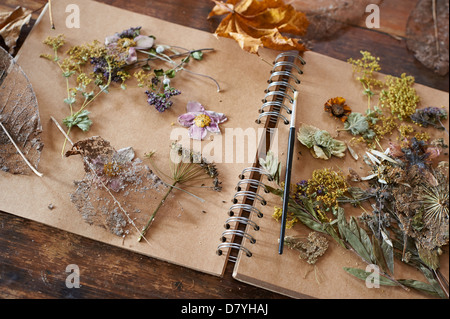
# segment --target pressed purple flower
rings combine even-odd
[[[181,92],[180,91],[173,88],[166,88],[163,93],[156,93],[148,90],[144,93],[146,93],[148,98],[147,101],[149,104],[154,106],[156,110],[160,111],[158,112],[163,112],[168,109],[173,105],[173,101],[170,100],[171,97],[181,94]]]
[[[128,50],[124,61],[129,65],[137,61],[137,50],[144,50],[148,49],[152,47],[154,43],[154,37],[140,35],[140,31],[141,27],[132,28],[125,30],[120,33],[116,33],[113,35],[105,38],[105,44],[111,51],[118,47],[124,49]]]
[[[436,107],[430,107],[432,106],[421,109],[417,109],[415,113],[410,116],[411,120],[415,123],[421,126],[426,127],[430,125],[436,128],[441,129],[445,129],[441,121],[447,119],[447,113],[445,109]]]
[[[211,111],[206,111],[200,103],[191,101],[187,105],[187,113],[183,114],[178,117],[178,123],[185,127],[189,127],[189,136],[193,139],[199,140],[203,140],[206,136],[208,131],[214,133],[220,133],[219,124],[224,122],[227,120],[226,116],[222,113],[218,113]]]

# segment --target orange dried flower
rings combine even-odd
[[[345,122],[348,116],[352,111],[350,107],[346,104],[346,102],[345,98],[341,97],[330,98],[324,105],[324,110],[329,113],[330,113],[330,116],[333,116],[340,119],[343,122]]]

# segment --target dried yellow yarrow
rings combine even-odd
[[[338,206],[337,199],[343,195],[347,191],[349,186],[343,173],[339,172],[327,168],[323,169],[320,169],[313,171],[312,178],[308,180],[306,190],[306,194],[309,196],[315,196],[315,199],[323,204],[325,208],[330,208]]]
[[[417,95],[416,90],[412,87],[415,82],[414,76],[407,76],[404,72],[400,77],[386,76],[386,83],[387,89],[382,90],[380,98],[381,106],[390,108],[392,114],[397,116],[401,120],[410,116],[415,113],[417,105],[420,101],[420,97]]]
[[[64,34],[60,34],[55,37],[50,37],[52,36],[47,37],[43,42],[44,44],[48,45],[53,48],[54,51],[58,50],[61,47],[65,44],[65,36]]]
[[[289,229],[293,227],[295,223],[296,223],[300,220],[298,218],[293,216],[293,213],[288,213],[286,221],[286,228]],[[276,206],[275,205],[274,210],[272,217],[277,221],[279,221],[282,217],[282,208]]]

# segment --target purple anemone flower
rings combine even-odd
[[[146,50],[154,46],[154,37],[148,36],[140,35],[140,27],[137,28],[131,28],[120,33],[116,33],[113,35],[105,38],[105,45],[110,49],[114,49],[120,45],[118,44],[122,41],[121,45],[129,49],[125,58],[125,62],[129,65],[137,61],[137,50]],[[130,46],[127,39],[133,40],[133,46]]]
[[[227,120],[226,116],[222,113],[218,113],[211,111],[206,111],[204,107],[200,103],[191,101],[187,105],[187,113],[183,114],[178,117],[178,123],[185,127],[189,127],[189,134],[190,138],[198,140],[203,140],[206,136],[208,131],[214,133],[220,133],[219,124],[224,122]]]

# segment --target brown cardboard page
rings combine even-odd
[[[367,265],[353,253],[338,246],[330,237],[330,245],[325,255],[313,266],[300,259],[298,252],[285,247],[282,255],[278,255],[278,241],[280,233],[280,223],[271,218],[274,206],[283,207],[281,198],[259,191],[268,201],[267,206],[256,206],[264,213],[264,217],[259,219],[253,216],[254,220],[260,227],[259,231],[247,228],[249,233],[257,240],[253,245],[245,238],[243,245],[252,252],[252,258],[240,253],[233,275],[236,279],[283,294],[298,298],[421,298],[425,296],[414,291],[407,292],[403,288],[380,286],[380,288],[366,288],[365,282],[350,275],[344,271],[342,267],[353,267],[365,270]],[[336,137],[336,129],[344,127],[341,122],[330,117],[323,109],[323,105],[330,97],[343,96],[354,111],[364,112],[367,107],[367,99],[362,94],[362,87],[354,78],[350,64],[307,51],[304,56],[306,63],[299,88],[299,95],[296,124],[305,123],[326,130],[341,141],[349,141],[351,136],[343,131]],[[357,149],[360,158],[357,162],[347,153],[343,160],[335,157],[329,160],[314,159],[308,149],[296,140],[291,183],[295,184],[303,179],[309,179],[313,170],[325,168],[341,169],[345,174],[350,166],[362,176],[366,176],[367,167],[362,158],[365,148]],[[421,97],[421,107],[432,106],[444,106],[448,112],[448,93],[415,84],[415,88]],[[416,279],[427,282],[425,278],[410,267],[397,263],[395,265],[395,279]],[[280,154],[280,161],[285,167],[288,135],[288,127],[280,124],[278,146],[275,150]],[[286,235],[305,237],[311,231],[302,225],[298,224],[286,231]],[[441,257],[441,271],[448,279],[448,251]],[[347,215],[361,216],[362,210],[352,209],[350,205],[344,205]],[[428,129],[431,135],[444,137],[448,145],[448,136],[442,131]],[[448,160],[448,154],[440,159]],[[444,123],[448,128],[448,120]],[[375,100],[372,105],[377,105]]]
[[[66,19],[71,12],[66,13],[66,7],[75,1],[69,0],[54,1],[53,12],[56,30],[51,29],[48,14],[44,13],[19,52],[18,62],[29,78],[37,97],[43,130],[42,136],[45,146],[42,153],[39,169],[44,175],[41,179],[34,175],[16,175],[0,172],[0,209],[7,212],[97,240],[170,262],[215,275],[222,275],[226,261],[215,254],[223,228],[224,217],[233,197],[236,178],[243,169],[253,163],[256,130],[259,126],[255,122],[271,66],[258,57],[242,51],[232,40],[215,38],[212,34],[188,28],[87,0],[80,0],[75,2],[80,11],[80,28],[66,28]],[[159,169],[164,173],[169,174],[169,152],[172,139],[189,144],[188,129],[177,124],[177,117],[186,112],[187,101],[198,101],[208,110],[224,113],[229,120],[220,125],[221,135],[209,134],[202,143],[191,143],[193,148],[204,151],[204,156],[216,163],[223,189],[219,192],[197,187],[185,188],[204,200],[203,202],[179,190],[174,190],[158,214],[148,233],[148,242],[137,242],[138,232],[132,228],[131,233],[124,238],[114,235],[103,228],[85,223],[70,200],[70,196],[75,190],[74,182],[84,177],[83,162],[80,156],[60,157],[64,137],[50,119],[51,115],[60,122],[68,115],[68,107],[62,100],[67,96],[65,79],[53,62],[39,57],[41,53],[53,53],[42,41],[48,37],[64,33],[67,42],[62,51],[66,51],[71,46],[83,44],[96,40],[103,42],[105,37],[133,26],[142,26],[142,34],[155,35],[156,43],[175,45],[191,49],[214,48],[214,52],[206,52],[202,61],[191,60],[187,67],[191,71],[213,77],[219,82],[222,90],[218,93],[215,85],[210,79],[181,71],[171,82],[182,94],[173,98],[174,106],[162,114],[147,104],[145,90],[129,83],[126,91],[114,84],[108,94],[103,94],[88,108],[94,123],[87,134],[75,129],[71,135],[74,142],[92,136],[100,136],[109,141],[116,150],[132,146],[137,156],[153,169],[143,155],[152,150],[156,151],[154,158]],[[144,223],[164,194],[155,190],[150,197],[136,196],[135,202],[121,204],[125,207],[140,207],[139,223]],[[273,51],[262,50],[261,57],[271,62],[277,54]],[[243,133],[247,133],[250,142],[238,143]],[[167,184],[171,181],[162,174],[158,174]],[[211,185],[211,180],[206,180],[197,184]],[[49,204],[53,205],[53,210],[48,209]]]

